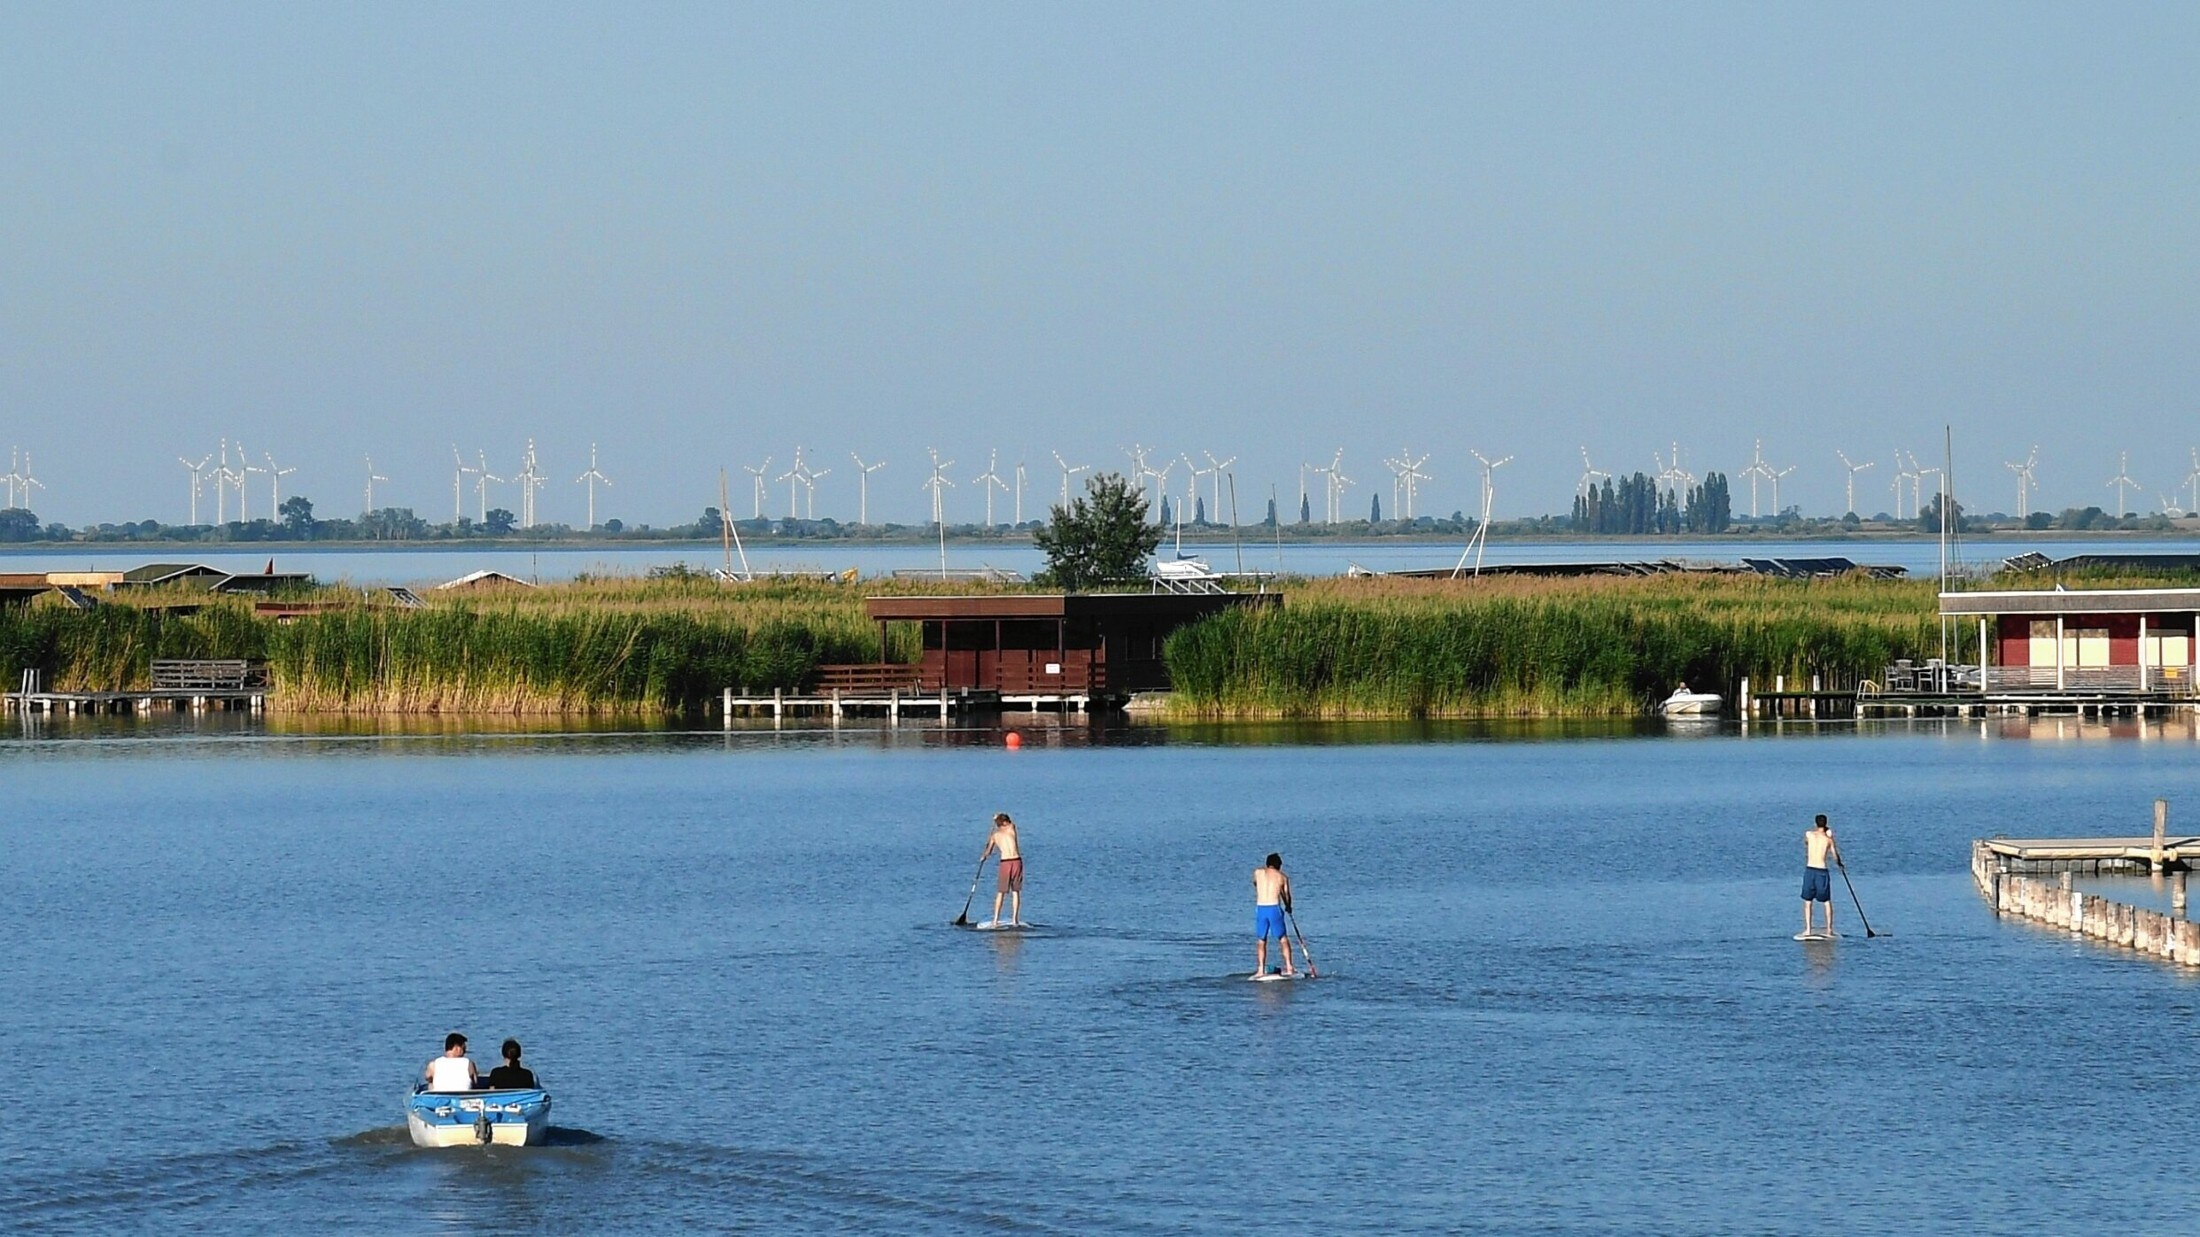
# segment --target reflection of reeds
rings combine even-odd
[[[1690,575],[1643,578],[1307,581],[1291,587],[1283,609],[1229,611],[1176,632],[1167,646],[1178,712],[1212,716],[1578,716],[1638,713],[1682,682],[1731,695],[1745,675],[1762,692],[1781,674],[1795,687],[1818,673],[1829,686],[1876,677],[1890,660],[1939,653],[1939,630],[1932,583],[1854,579],[1801,582],[1747,577]]]

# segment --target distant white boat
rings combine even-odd
[[[1722,702],[1722,697],[1716,693],[1690,692],[1684,683],[1661,704],[1659,710],[1662,715],[1670,717],[1697,717],[1718,715]]]
[[[407,1125],[414,1145],[422,1147],[444,1147],[494,1144],[524,1146],[542,1142],[551,1108],[551,1097],[542,1089],[477,1090],[462,1092],[430,1092],[418,1086],[407,1099]]]

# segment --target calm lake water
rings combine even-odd
[[[318,735],[103,724],[0,740],[8,806],[0,864],[0,1058],[13,1066],[0,1140],[0,1217],[29,1230],[1172,1232],[1197,1230],[1639,1232],[2191,1231],[2200,1189],[2180,1158],[2200,1135],[2184,1074],[2200,992],[2194,975],[1990,917],[1968,885],[1967,841],[1983,833],[2141,831],[2155,795],[2200,808],[2200,745],[2189,730],[1960,726],[1677,736],[1649,729],[1374,726],[1039,732],[1016,754],[985,732],[856,729],[686,733]],[[401,1131],[400,1092],[453,1028],[485,1055],[515,1034],[557,1099],[551,1147],[416,1152]],[[1249,985],[1249,870],[1272,848],[1286,856],[1320,980]],[[1843,889],[1838,944],[1796,944],[1800,833],[1814,810],[1832,812],[1878,940],[1863,940]],[[1025,824],[1030,936],[951,928],[994,809]]]

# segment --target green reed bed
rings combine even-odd
[[[1289,588],[1282,609],[1232,611],[1179,630],[1166,647],[1179,714],[1241,717],[1582,716],[1638,714],[1681,683],[1731,694],[1745,675],[1762,692],[1783,674],[1794,687],[1818,674],[1830,685],[1875,679],[1894,658],[1938,655],[1940,637],[1932,584],[1854,579],[1802,582],[1720,577],[1660,577],[1640,580],[1318,581]]]
[[[876,661],[880,654],[878,627],[863,616],[862,590],[836,584],[797,582],[732,587],[689,581],[601,581],[493,594],[414,610],[366,603],[356,594],[327,589],[312,599],[346,604],[283,624],[254,614],[249,600],[187,598],[202,608],[186,614],[125,601],[82,612],[49,603],[0,611],[0,671],[37,667],[52,690],[122,691],[146,688],[153,658],[248,658],[268,663],[271,709],[288,711],[412,713],[600,713],[692,710],[728,687],[745,692],[799,691],[813,680],[819,663]],[[914,660],[914,632],[896,628],[886,651],[897,660]]]

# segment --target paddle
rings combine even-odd
[[[1852,902],[1856,907],[1859,918],[1866,930],[1867,938],[1888,935],[1877,933],[1873,930],[1864,912],[1845,867],[1845,863],[1836,851],[1834,858],[1837,866],[1843,876],[1845,885],[1851,894]]]
[[[969,926],[968,912],[974,900],[982,875],[985,862],[990,855],[990,847],[986,854],[982,854],[977,866],[965,905],[958,917],[953,921],[952,926]]]
[[[1299,946],[1300,953],[1305,962],[1308,978],[1318,978],[1318,972],[1302,933],[1298,929],[1293,912],[1286,906],[1286,916]]]

